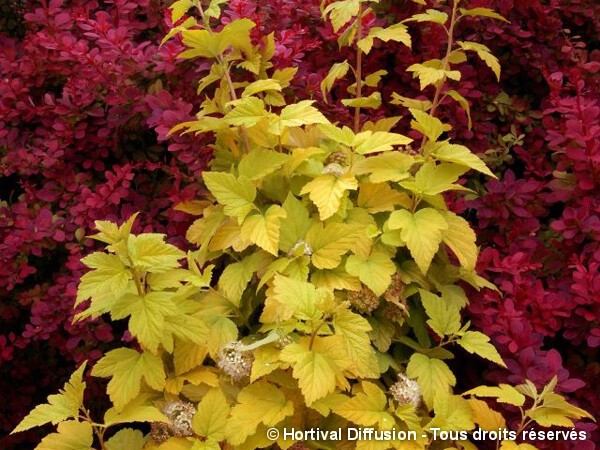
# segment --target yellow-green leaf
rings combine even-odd
[[[401,145],[407,145],[413,141],[412,139],[400,134],[381,131],[371,132],[373,131],[365,131],[357,134],[352,142],[352,146],[358,154],[364,155],[372,153],[388,151],[394,149],[394,146]]]
[[[454,253],[457,257],[461,265],[467,270],[474,270],[477,261],[478,251],[476,244],[476,236],[474,232],[467,221],[461,217],[449,211],[440,212],[448,224],[448,228],[443,231],[443,241]]]
[[[331,336],[326,338],[318,337],[314,340],[312,348],[308,348],[308,338],[302,339],[300,343],[287,345],[281,352],[280,359],[291,364],[293,368],[293,376],[297,379],[307,405],[310,406],[313,402],[326,396],[334,391],[336,387],[336,377],[341,376],[341,371],[347,367],[348,363],[339,367],[340,355],[345,354],[341,341]]]
[[[373,92],[368,96],[358,98],[346,99],[342,99],[342,104],[348,107],[357,108],[363,108],[378,109],[381,105],[382,100],[381,97],[381,93],[377,92]]]
[[[247,97],[237,101],[237,102],[232,110],[224,116],[224,120],[229,124],[235,126],[242,126],[251,127],[257,124],[261,120],[268,116],[265,109],[265,105],[263,101],[255,97]]]
[[[92,371],[92,375],[111,379],[108,384],[107,391],[117,412],[121,412],[140,392],[142,377],[151,389],[160,391],[164,388],[166,377],[162,360],[157,356],[149,352],[139,353],[133,349],[119,348],[109,352],[97,362]]]
[[[397,205],[401,205],[404,207],[411,207],[411,199],[404,193],[399,192],[391,187],[388,183],[361,183],[357,202],[358,206],[367,210],[372,214],[383,212],[395,211]]]
[[[226,431],[229,443],[233,445],[238,445],[243,443],[247,437],[255,433],[259,424],[264,424],[267,426],[273,426],[277,424],[287,417],[292,415],[294,411],[292,400],[287,400],[285,395],[279,388],[274,385],[264,381],[259,381],[245,387],[240,392],[237,398],[238,404],[231,409],[231,416],[228,422]]]
[[[433,359],[420,353],[416,353],[411,356],[407,367],[406,374],[411,378],[416,379],[421,389],[422,395],[425,402],[430,409],[433,408],[434,400],[437,392],[450,392],[450,388],[456,385],[456,379],[446,363],[438,359]]]
[[[446,302],[441,298],[430,292],[420,289],[420,297],[426,313],[429,318],[426,322],[439,337],[451,336],[458,332],[461,326],[459,309],[454,305]]]
[[[328,16],[333,26],[334,31],[336,32],[346,24],[353,18],[357,16],[359,11],[359,0],[344,0],[340,1],[337,1],[328,5],[323,12],[324,17]]]
[[[276,274],[273,280],[272,287],[268,290],[262,315],[260,320],[264,323],[272,323],[283,322],[293,317],[302,320],[318,319],[323,312],[320,307],[323,301],[325,301],[327,296],[327,291],[323,289],[318,289],[310,283],[301,281],[286,277]]]
[[[280,205],[273,205],[268,208],[264,215],[260,213],[247,216],[242,225],[241,230],[241,237],[259,246],[259,247],[273,255],[277,256],[279,245],[279,233],[281,222],[286,216],[285,210]]]
[[[306,241],[310,248],[311,253],[311,261],[314,266],[319,269],[335,269],[341,262],[341,257],[355,247],[356,241],[360,239],[365,234],[363,229],[359,226],[349,225],[341,223],[332,223],[325,226],[321,223],[317,223],[310,229],[306,235]]]
[[[172,22],[174,23],[180,20],[184,15],[194,4],[192,0],[176,0],[169,8],[172,12]]]
[[[406,242],[407,246],[419,268],[424,273],[426,273],[435,254],[438,250],[443,238],[443,230],[447,229],[448,225],[444,218],[439,212],[432,208],[424,208],[413,214],[406,210],[399,210],[392,213],[388,222],[389,229],[401,229],[401,239]]]
[[[56,424],[65,420],[78,417],[78,412],[83,402],[83,396],[86,384],[83,380],[83,373],[87,364],[84,362],[71,376],[69,380],[57,394],[48,396],[48,403],[39,405],[28,414],[11,433],[11,434],[49,423]]]
[[[106,450],[142,450],[146,442],[142,431],[126,428],[119,431],[113,436],[105,442]]]
[[[270,90],[281,91],[282,88],[278,80],[270,79],[261,79],[253,82],[246,86],[241,96],[242,98],[251,96],[256,94],[256,93],[268,91]]]
[[[414,15],[410,18],[404,21],[406,22],[410,21],[423,22],[430,22],[437,23],[443,26],[448,20],[448,14],[444,13],[444,12],[433,9],[427,9],[425,13],[417,14]]]
[[[479,397],[490,397],[495,398],[498,402],[510,404],[516,406],[522,406],[525,402],[525,396],[512,386],[505,384],[501,384],[498,386],[479,386],[464,393],[463,395],[473,395]]]
[[[367,36],[360,40],[357,44],[361,50],[367,54],[369,53],[372,47],[374,39],[379,39],[385,42],[394,41],[399,42],[410,48],[412,45],[411,37],[406,26],[401,23],[397,23],[386,28],[376,27],[371,28]]]
[[[467,401],[462,397],[450,394],[443,390],[435,394],[433,403],[435,415],[434,419],[427,426],[433,428],[435,427],[447,430],[469,430],[473,429],[475,425],[472,416],[472,411]]]
[[[468,331],[456,342],[463,348],[470,353],[474,353],[484,358],[494,362],[503,367],[507,367],[496,349],[490,342],[489,337],[477,331]]]
[[[223,271],[218,283],[218,288],[235,306],[239,307],[242,295],[253,275],[259,267],[260,259],[256,253],[248,256],[238,262],[227,265]]]
[[[422,90],[429,85],[436,85],[447,78],[457,81],[460,81],[461,77],[461,72],[456,70],[445,70],[427,66],[422,64],[414,64],[406,69],[409,72],[413,72],[413,78],[419,78],[420,84],[420,89]]]
[[[468,129],[472,129],[472,121],[470,111],[470,106],[466,98],[456,91],[454,90],[448,90],[443,94],[450,97],[456,101],[465,111],[467,115],[468,121]]]
[[[333,174],[325,174],[317,177],[305,184],[300,193],[300,195],[308,194],[313,203],[316,205],[319,211],[320,220],[324,221],[335,214],[338,210],[340,206],[342,197],[348,190],[355,190],[358,186],[358,182],[353,176],[346,174],[339,177]]]
[[[91,450],[93,442],[93,429],[89,422],[66,421],[59,424],[57,433],[52,433],[45,437],[34,450]]]
[[[204,183],[220,204],[224,205],[224,211],[228,216],[237,218],[239,225],[254,207],[253,203],[256,196],[256,189],[251,180],[245,177],[236,178],[233,174],[218,172],[211,172],[205,171],[203,174]]]
[[[281,125],[285,127],[298,127],[303,125],[318,124],[328,124],[329,120],[316,108],[311,105],[315,102],[311,100],[304,100],[297,103],[286,106],[281,112],[279,117],[281,122]]]
[[[373,183],[382,183],[388,181],[393,181],[395,182],[403,180],[410,176],[409,170],[414,165],[414,159],[412,156],[398,152],[390,152],[373,156],[357,161],[352,167],[352,173],[358,175],[369,174],[369,180]]]
[[[492,9],[483,7],[479,7],[475,8],[469,9],[462,8],[458,8],[462,16],[472,16],[485,17],[492,18],[504,21],[509,23],[509,21],[499,14],[493,11]]]
[[[344,77],[347,73],[350,67],[347,61],[345,61],[340,63],[336,63],[332,65],[327,75],[323,80],[320,85],[322,93],[324,99],[327,100],[327,94],[332,88],[336,80]]]
[[[198,405],[197,410],[192,420],[192,427],[195,433],[200,436],[209,439],[219,442],[223,440],[227,434],[228,420],[230,411],[230,407],[223,393],[219,388],[209,390]]]
[[[393,417],[386,411],[387,407],[387,401],[386,396],[382,390],[374,383],[363,381],[361,384],[362,391],[332,409],[335,413],[358,425],[365,426],[370,426],[378,424],[380,429],[388,430],[394,427],[395,421]]]
[[[376,249],[371,252],[367,259],[357,255],[352,255],[348,257],[345,267],[349,274],[356,276],[378,296],[382,295],[391,283],[392,275],[397,271],[396,266],[388,254]]]
[[[426,136],[430,141],[437,141],[443,132],[451,130],[451,126],[443,123],[437,118],[425,112],[418,109],[409,109],[415,120],[411,122],[411,127]]]
[[[111,317],[116,320],[131,316],[129,323],[129,329],[132,335],[137,338],[140,343],[151,351],[156,352],[162,340],[164,329],[165,317],[180,313],[172,300],[173,292],[157,291],[159,292],[149,292],[143,296],[139,296],[134,294],[129,294],[119,299],[113,306],[111,313]]]
[[[165,235],[156,233],[145,233],[138,235],[131,235],[127,242],[128,254],[132,261],[134,266],[139,270],[154,273],[161,273],[173,268],[179,268],[180,265],[178,261],[186,256],[184,252],[172,245],[164,242]]]
[[[132,277],[131,272],[126,268],[117,255],[110,255],[104,254],[107,258],[99,257],[100,252],[96,252],[83,259],[83,262],[91,264],[99,263],[100,259],[106,260],[104,262],[112,264],[112,267],[107,266],[88,272],[82,276],[78,288],[76,305],[90,298],[104,298],[108,297],[113,301],[117,299],[125,293]]]
[[[457,41],[459,46],[466,51],[474,51],[478,56],[494,73],[499,81],[500,79],[501,68],[498,59],[493,55],[488,47],[482,44],[477,43],[473,42]]]
[[[251,180],[258,180],[275,171],[284,165],[290,158],[289,156],[275,151],[264,149],[254,149],[243,157],[238,167],[238,174]]]
[[[451,144],[447,142],[442,142],[436,145],[432,153],[435,158],[440,161],[455,163],[478,171],[494,178],[497,178],[479,157],[470,151],[467,147],[456,144]]]
[[[349,369],[360,378],[375,378],[379,377],[378,362],[375,352],[371,345],[369,334],[371,330],[371,326],[365,318],[347,309],[343,309],[335,314],[333,320],[333,324],[336,334],[341,336],[346,352],[353,364]]]
[[[104,424],[108,426],[117,424],[137,422],[163,422],[168,423],[169,419],[157,408],[153,404],[153,402],[149,395],[141,394],[131,401],[119,412],[114,408],[109,408],[104,415]]]
[[[305,205],[293,195],[290,192],[282,206],[286,214],[286,218],[282,221],[282,225],[280,229],[280,241],[279,246],[283,251],[288,252],[301,241],[305,238],[306,234],[310,228],[312,222],[309,217],[309,212]]]
[[[468,403],[471,409],[474,422],[478,424],[481,429],[489,431],[496,431],[499,429],[506,428],[506,422],[504,418],[501,414],[489,407],[487,403],[481,400],[473,398],[467,400]]]

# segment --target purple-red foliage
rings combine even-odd
[[[178,38],[158,46],[170,23],[162,1],[31,0],[23,18],[26,34],[22,39],[0,34],[0,241],[0,391],[10,393],[0,407],[0,430],[9,431],[27,411],[62,383],[76,361],[96,358],[124,334],[101,320],[72,325],[74,295],[82,267],[79,260],[91,244],[85,238],[96,219],[120,220],[140,210],[141,228],[165,233],[183,247],[188,217],[172,209],[174,204],[199,197],[198,176],[211,155],[203,139],[189,135],[166,136],[171,127],[194,116],[196,80],[205,74],[209,65],[175,60],[182,47]],[[499,175],[499,180],[473,180],[471,187],[481,194],[477,199],[452,199],[453,209],[465,213],[477,229],[482,252],[479,268],[502,292],[473,292],[469,313],[475,325],[491,337],[508,363],[508,370],[490,369],[485,375],[487,381],[521,382],[526,376],[540,386],[557,374],[560,391],[591,412],[600,410],[598,348],[600,344],[600,189],[600,103],[600,52],[598,45],[600,7],[595,0],[550,1],[474,0],[467,5],[491,7],[507,17],[511,24],[472,17],[461,22],[459,39],[483,42],[500,58],[503,69],[501,84],[482,62],[472,59],[460,66],[463,77],[457,89],[472,104],[473,128],[467,129],[467,115],[449,98],[438,109],[439,116],[453,125],[452,137],[480,153]],[[338,48],[334,31],[319,19],[319,0],[231,0],[222,21],[245,16],[257,23],[256,35],[273,32],[276,39],[275,66],[299,65],[299,73],[286,95],[317,100],[331,118],[350,124],[352,114],[336,100],[344,97],[349,81],[341,81],[324,104],[319,85],[332,63],[354,58],[353,52]],[[364,65],[366,72],[387,69],[382,88],[384,111],[363,115],[362,120],[374,120],[384,114],[407,116],[406,110],[389,104],[392,92],[418,97],[418,84],[405,69],[413,63],[443,56],[445,33],[434,24],[427,28],[411,26],[413,52],[398,44],[376,42]],[[383,1],[380,10],[364,18],[364,28],[385,25],[389,15],[404,18],[418,10],[416,3]],[[35,441],[34,436],[0,440],[2,449]],[[593,443],[600,440],[593,424],[587,427]],[[572,443],[553,443],[551,448],[574,448]],[[430,0],[430,6],[443,7],[441,1]],[[594,448],[578,442],[576,448]]]

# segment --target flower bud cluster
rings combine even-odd
[[[417,382],[403,374],[398,374],[398,381],[389,388],[389,391],[400,406],[410,404],[417,408],[421,402],[421,392]]]
[[[221,348],[217,357],[217,366],[227,374],[235,382],[239,381],[249,376],[250,374],[254,357],[252,352],[245,349],[243,344],[239,341],[232,341]]]

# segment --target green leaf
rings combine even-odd
[[[359,0],[342,0],[329,4],[322,13],[326,18],[328,15],[331,22],[334,30],[336,32],[345,25],[353,18],[357,16],[359,12]]]
[[[371,132],[373,131],[365,131],[356,134],[352,143],[352,146],[357,153],[362,155],[393,150],[395,145],[409,145],[413,140],[401,134],[381,131]]]
[[[228,419],[230,411],[230,407],[222,391],[218,388],[209,390],[197,406],[197,411],[194,416],[192,422],[192,426],[195,433],[202,437],[219,442],[223,440],[227,434],[228,423]]]
[[[495,12],[491,9],[482,7],[475,8],[469,9],[462,8],[458,8],[462,16],[471,16],[486,17],[501,20],[505,22],[510,23],[509,21],[499,14]]]
[[[460,47],[466,51],[474,51],[483,62],[493,71],[496,76],[498,81],[500,80],[501,67],[497,58],[493,55],[488,47],[482,44],[477,43],[473,42],[457,41],[457,43]]]
[[[26,430],[49,423],[56,424],[64,421],[70,418],[77,418],[79,409],[83,403],[83,396],[86,384],[83,380],[83,373],[86,367],[86,361],[71,375],[69,380],[57,394],[48,396],[48,403],[39,405],[28,414],[11,433],[12,434]]]
[[[442,142],[435,146],[432,155],[439,161],[449,162],[461,165],[478,171],[496,179],[496,177],[479,157],[473,153],[465,146],[455,144],[451,144],[447,142]]]
[[[251,127],[256,125],[261,120],[268,116],[263,101],[255,97],[247,97],[237,101],[234,108],[224,116],[224,119],[229,125]]]
[[[363,258],[357,255],[352,255],[348,257],[345,267],[349,274],[356,276],[378,296],[382,295],[391,283],[392,275],[397,272],[396,266],[388,254],[374,249],[367,258]]]
[[[479,397],[490,397],[494,398],[499,402],[517,406],[523,406],[525,402],[525,396],[512,386],[505,384],[501,384],[498,386],[479,386],[464,393],[463,395],[473,395]]]
[[[432,409],[434,404],[434,400],[436,393],[450,392],[450,388],[456,385],[456,379],[446,363],[438,359],[432,359],[425,355],[416,353],[411,356],[407,367],[406,374],[411,378],[416,379],[421,389],[423,398],[428,407]]]
[[[463,348],[470,353],[474,353],[499,365],[506,368],[506,365],[502,359],[502,358],[494,346],[490,342],[489,337],[477,331],[466,331],[465,334],[456,342]]]
[[[356,190],[358,186],[358,182],[353,176],[346,174],[339,177],[332,174],[325,174],[317,177],[305,184],[300,193],[300,195],[308,194],[313,203],[318,207],[320,220],[323,221],[334,215],[338,210],[340,206],[342,197],[347,190]]]
[[[303,339],[297,344],[288,344],[281,352],[280,359],[292,365],[294,378],[298,379],[299,385],[306,402],[307,406],[333,392],[336,387],[336,376],[341,376],[341,370],[345,369],[348,365],[339,366],[340,355],[345,353],[341,340],[328,338],[316,338],[311,349],[308,348],[308,339]]]
[[[116,320],[131,316],[129,323],[129,329],[132,335],[137,338],[140,343],[153,352],[157,351],[158,347],[162,341],[164,329],[165,317],[178,314],[179,312],[172,300],[173,292],[168,292],[160,291],[158,292],[150,292],[141,297],[134,294],[129,294],[123,297],[116,302],[111,311],[111,317]]]
[[[146,442],[142,431],[126,428],[119,431],[107,441],[105,442],[106,450],[142,450]]]
[[[451,336],[457,333],[461,327],[459,310],[452,304],[448,304],[441,298],[425,290],[419,289],[421,300],[427,314],[430,318],[427,323],[439,337]]]
[[[421,167],[415,175],[414,181],[408,180],[399,182],[401,186],[419,195],[432,196],[451,190],[469,190],[458,184],[452,184],[469,169],[462,166],[454,164],[439,164],[429,161],[421,166]]]
[[[474,232],[467,221],[461,217],[449,211],[445,211],[441,213],[448,224],[448,228],[443,231],[443,241],[454,253],[463,267],[467,270],[474,270],[477,261],[478,251],[476,244],[476,236]]]
[[[333,324],[336,334],[341,336],[344,347],[349,358],[353,363],[351,371],[361,378],[379,378],[378,361],[375,352],[371,345],[369,334],[371,330],[371,326],[367,320],[359,315],[354,313],[347,309],[343,309],[335,314],[333,320]]]
[[[251,180],[245,177],[236,178],[233,174],[218,172],[211,172],[205,171],[203,174],[204,183],[220,204],[224,205],[224,211],[228,216],[237,218],[239,225],[251,210],[255,208],[253,204],[256,194],[256,189]]]
[[[294,411],[294,407],[291,400],[287,400],[284,394],[279,388],[274,385],[264,381],[259,381],[245,387],[240,392],[237,398],[238,404],[231,409],[231,416],[228,422],[226,431],[229,443],[233,445],[238,445],[243,443],[247,438],[255,433],[259,424],[264,424],[267,426],[273,426],[277,424],[287,417],[292,415]]]
[[[118,413],[123,411],[127,404],[136,397],[140,392],[142,377],[153,390],[163,391],[166,377],[162,361],[158,356],[148,352],[140,353],[132,349],[120,348],[109,352],[97,362],[92,371],[92,375],[100,377],[111,378],[108,384],[107,391]]]
[[[321,83],[320,85],[323,97],[327,102],[327,93],[331,91],[336,80],[344,77],[347,73],[350,68],[350,66],[347,61],[345,61],[340,63],[336,63],[332,65],[328,73]]]
[[[386,430],[392,429],[396,423],[393,417],[386,411],[387,407],[387,401],[386,396],[382,390],[374,383],[363,381],[361,384],[362,392],[358,392],[355,396],[338,405],[333,408],[333,412],[358,425],[367,426],[379,425],[379,429]]]
[[[448,225],[443,216],[437,210],[430,208],[424,208],[413,214],[406,210],[402,210],[394,211],[390,216],[388,223],[389,228],[393,230],[396,229],[401,229],[401,238],[406,242],[407,246],[417,265],[422,272],[426,273],[435,254],[438,250],[443,238],[442,231],[447,229]]]
[[[89,422],[66,421],[68,422],[61,422],[58,426],[58,433],[52,433],[45,437],[34,450],[91,450],[93,443],[93,429]]]

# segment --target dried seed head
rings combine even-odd
[[[334,163],[343,166],[347,165],[347,161],[348,159],[347,155],[343,152],[339,151],[337,151],[330,154],[329,154],[326,160],[326,164],[330,164]]]
[[[379,305],[379,298],[372,290],[365,286],[359,291],[348,291],[348,299],[354,307],[358,310],[363,313],[368,314],[375,310]]]
[[[177,400],[172,402],[167,403],[163,409],[164,414],[168,417],[171,422],[170,429],[173,436],[182,437],[193,435],[192,422],[193,415],[196,413],[196,409],[192,403]]]
[[[345,171],[341,165],[336,163],[330,163],[325,166],[323,170],[323,174],[332,174],[339,177],[343,175]]]
[[[243,345],[240,341],[232,341],[221,348],[217,357],[217,366],[224,372],[231,377],[234,382],[236,382],[250,375],[252,365],[254,357],[251,351],[244,350]]]
[[[402,374],[398,374],[399,380],[388,389],[399,405],[405,405],[410,404],[417,408],[421,402],[421,392],[418,383],[414,380]]]
[[[168,423],[158,422],[152,422],[150,436],[152,440],[158,443],[162,443],[169,439],[172,435],[170,431]]]

